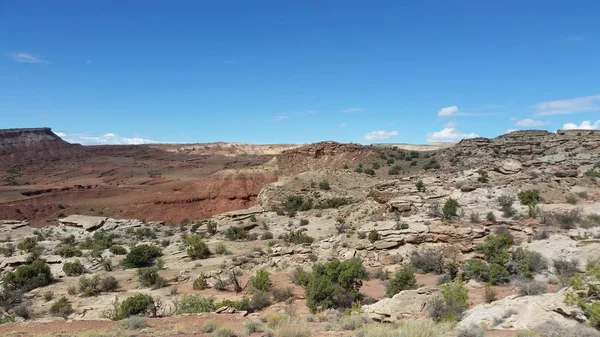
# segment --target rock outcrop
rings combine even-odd
[[[84,148],[78,144],[71,144],[63,140],[48,128],[27,128],[23,129],[8,129],[0,130],[0,163],[12,163],[27,160],[42,159],[46,159],[72,156],[81,154],[85,152]]]
[[[428,301],[438,292],[437,288],[426,287],[422,287],[418,289],[402,291],[391,298],[386,298],[370,305],[366,305],[362,307],[363,312],[370,318],[378,322],[396,322],[402,319],[408,319],[421,318],[426,316],[428,312]]]

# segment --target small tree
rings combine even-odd
[[[250,280],[251,291],[254,293],[261,292],[267,292],[271,288],[272,284],[270,277],[270,273],[266,271],[261,269],[256,272],[256,273]]]
[[[430,302],[430,315],[433,320],[437,322],[444,321],[454,322],[460,319],[468,306],[468,290],[462,281],[458,280],[440,285],[441,297],[434,297]]]
[[[372,229],[369,233],[368,236],[368,240],[372,243],[376,242],[377,241],[380,239],[380,235],[376,229]]]
[[[425,192],[425,186],[422,180],[419,180],[415,185],[417,189],[418,192]]]
[[[404,290],[414,289],[418,287],[416,281],[414,273],[412,269],[408,267],[403,267],[400,271],[396,273],[395,277],[389,282],[386,288],[386,297],[392,297],[396,294]]]
[[[187,254],[193,260],[209,258],[212,254],[206,243],[204,243],[199,235],[195,234],[190,236],[186,238]]]
[[[444,205],[442,210],[443,216],[445,219],[449,219],[458,215],[458,209],[459,205],[457,201],[452,198],[448,198],[450,199],[447,199]]]

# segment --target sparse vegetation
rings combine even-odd
[[[212,253],[206,244],[198,234],[190,235],[186,240],[186,247],[187,247],[186,251],[188,255],[192,260],[203,259],[210,257]]]
[[[67,318],[72,312],[73,314],[73,309],[71,304],[66,297],[61,297],[61,298],[51,305],[50,310],[49,310],[51,315],[56,317],[60,317]]]
[[[305,233],[307,229],[303,228],[302,228],[295,231],[294,230],[290,230],[280,236],[279,238],[287,242],[295,244],[309,244],[313,242],[314,238],[311,237]]]
[[[65,262],[62,269],[64,273],[68,276],[74,276],[81,275],[87,272],[87,271],[84,265],[78,260],[77,260],[73,262]]]
[[[215,311],[216,307],[214,303],[214,299],[211,297],[205,297],[198,295],[184,295],[178,303],[176,311],[177,314],[186,314],[195,313],[210,312]]]
[[[444,204],[442,211],[443,217],[445,219],[450,219],[454,217],[458,216],[458,209],[459,205],[457,201],[456,200],[452,198],[448,198]]]
[[[423,273],[427,273],[442,274],[444,271],[444,263],[443,256],[439,250],[433,249],[423,249],[418,251],[416,250],[411,253],[410,264],[414,269],[419,271]]]
[[[408,267],[404,267],[399,271],[396,274],[389,282],[386,288],[386,297],[392,297],[396,294],[404,290],[414,289],[417,288],[416,278],[412,269]]]
[[[160,248],[152,245],[144,244],[133,247],[122,262],[122,265],[127,268],[134,268],[147,267],[151,266],[154,262],[156,258],[162,256],[162,252]]]

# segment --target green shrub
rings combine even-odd
[[[272,284],[270,277],[270,273],[264,270],[258,270],[254,276],[250,280],[250,289],[253,293],[260,292],[267,292],[271,288]]]
[[[518,197],[522,205],[534,205],[538,204],[541,200],[540,196],[539,195],[539,191],[534,189],[527,189],[529,190],[524,190],[518,193]]]
[[[307,219],[301,219],[300,222],[300,226],[307,226],[309,224],[309,220]]]
[[[158,268],[154,267],[147,267],[145,268],[141,268],[137,269],[138,279],[142,286],[148,287],[159,288],[164,287],[168,282],[158,274]]]
[[[209,258],[212,254],[210,250],[206,244],[199,235],[195,234],[190,236],[186,238],[187,254],[193,260]]]
[[[281,235],[279,238],[287,242],[295,244],[311,244],[314,240],[315,239],[311,237],[305,233],[307,229],[303,228],[295,231],[294,230],[290,230],[287,232]]]
[[[404,290],[414,289],[418,287],[416,281],[414,273],[412,269],[407,267],[405,267],[398,271],[392,280],[390,280],[386,288],[386,297],[392,297],[396,294]]]
[[[508,234],[495,234],[487,237],[484,242],[476,246],[476,251],[484,253],[486,261],[492,263],[497,263],[501,265],[506,265],[510,258],[510,254],[508,253],[508,249],[513,242],[513,238]]]
[[[151,266],[154,262],[156,258],[162,256],[162,252],[160,248],[152,245],[144,244],[133,247],[122,262],[122,265],[127,268],[134,268],[147,267]]]
[[[276,302],[282,302],[286,301],[291,298],[292,298],[293,294],[292,288],[291,287],[288,287],[284,288],[275,288],[271,290],[272,295]]]
[[[553,260],[553,266],[555,270],[555,273],[559,280],[562,286],[566,286],[568,282],[578,271],[578,260],[568,260],[561,258],[562,259]]]
[[[270,240],[274,238],[272,237],[274,237],[272,233],[268,231],[266,231],[262,233],[260,237],[261,240]]]
[[[205,224],[206,224],[207,232],[210,235],[215,235],[217,232],[217,223],[211,220],[206,220],[202,222]]]
[[[247,336],[251,334],[255,333],[264,332],[263,323],[260,319],[252,319],[250,320],[245,322],[242,335]]]
[[[62,245],[57,248],[55,253],[59,255],[64,258],[79,257],[83,256],[82,255],[82,251],[79,249],[73,246]]]
[[[152,228],[147,227],[144,227],[136,229],[134,233],[137,240],[139,241],[148,240],[152,240],[157,238],[157,236],[155,232]]]
[[[324,180],[324,181],[319,182],[319,188],[322,190],[329,190],[331,189],[328,181]]]
[[[133,316],[137,316],[156,315],[157,307],[154,300],[150,295],[144,294],[138,294],[128,298],[119,304],[117,299],[113,305],[116,309],[116,320],[124,319]]]
[[[35,250],[38,246],[38,241],[36,237],[26,237],[23,241],[19,242],[17,246],[18,249],[22,251],[27,253],[31,253],[35,251]]]
[[[422,180],[420,180],[415,184],[415,188],[416,187],[418,192],[425,192],[425,186]]]
[[[428,273],[441,274],[444,272],[444,266],[443,255],[438,250],[434,249],[424,249],[420,251],[412,251],[410,263],[413,268],[424,273]]]
[[[578,203],[578,199],[574,196],[570,195],[566,197],[566,202],[570,204],[576,204]]]
[[[242,241],[247,239],[248,237],[248,233],[244,228],[236,226],[230,226],[225,232],[225,236],[228,240],[233,241]]]
[[[496,218],[493,212],[488,212],[486,216],[486,220],[492,223],[496,223]]]
[[[379,240],[380,239],[380,235],[376,229],[373,229],[369,232],[368,237],[369,242],[373,243]]]
[[[215,305],[215,308],[227,307],[234,308],[237,310],[243,310],[245,311],[250,310],[250,302],[248,298],[244,298],[241,300],[237,301],[233,300],[229,300],[227,299],[220,302]]]
[[[527,250],[520,247],[512,251],[511,256],[511,261],[508,266],[509,272],[513,275],[517,275],[521,277],[532,279],[534,276],[536,274],[547,270],[548,265],[546,260],[540,253],[532,251]]]
[[[600,287],[597,285],[600,284],[600,266],[596,264],[593,268],[589,269],[584,273],[575,274],[570,280],[573,290],[566,296],[566,303],[579,306],[587,317],[591,326],[600,330],[600,303],[597,298],[600,298]]]
[[[62,317],[66,319],[73,311],[72,305],[71,305],[66,297],[62,297],[56,301],[50,308],[50,314],[55,317]]]
[[[388,175],[399,175],[400,171],[401,171],[401,167],[399,165],[395,165],[388,169]]]
[[[456,200],[452,198],[448,198],[444,204],[442,211],[444,219],[449,219],[458,215],[457,211],[458,211],[459,204]]]
[[[373,169],[369,168],[365,169],[364,168],[363,172],[368,175],[373,176],[375,175],[375,171]]]
[[[112,254],[117,255],[123,255],[127,254],[127,250],[122,246],[118,245],[113,245],[109,247],[109,250]]]
[[[29,264],[20,266],[13,272],[10,271],[5,274],[3,278],[3,284],[6,291],[16,291],[27,292],[33,289],[51,284],[54,280],[49,266],[44,262],[40,260],[36,260]]]
[[[512,217],[516,212],[517,211],[513,208],[514,198],[511,196],[505,195],[501,195],[503,196],[498,197],[497,201],[500,206],[502,212],[504,217]]]
[[[177,306],[177,314],[185,314],[207,312],[212,312],[216,308],[214,304],[214,298],[210,297],[205,297],[198,295],[184,295],[180,300]]]
[[[444,321],[454,322],[460,319],[468,306],[468,290],[462,281],[455,281],[453,282],[446,283],[440,286],[441,297],[434,297],[430,302],[430,315],[433,320],[437,322]]]
[[[194,280],[193,285],[193,289],[196,290],[203,290],[207,288],[208,288],[208,284],[203,274],[201,274]]]
[[[353,203],[353,199],[343,198],[330,198],[328,199],[322,200],[322,201],[314,205],[314,208],[318,209],[322,209],[337,208]]]
[[[79,282],[79,292],[83,297],[95,296],[100,293],[100,275],[95,275],[89,278],[85,276],[80,277]]]
[[[79,260],[77,260],[73,262],[65,262],[62,269],[64,273],[68,276],[76,276],[81,275],[87,272],[86,268],[81,263]]]
[[[215,248],[215,253],[219,255],[223,255],[230,254],[230,252],[227,248],[223,243],[219,243]]]
[[[297,280],[305,289],[308,307],[313,312],[319,307],[324,309],[335,308],[349,308],[356,300],[360,299],[360,295],[359,290],[362,285],[362,280],[368,279],[368,275],[361,261],[352,259],[343,261],[343,262],[336,259],[325,264],[317,263],[313,265],[312,273],[299,273]]]
[[[486,262],[479,260],[475,259],[472,259],[464,261],[463,266],[463,277],[468,280],[469,279],[474,279],[481,282],[489,282],[489,268]]]
[[[110,292],[115,291],[119,288],[119,284],[116,278],[112,276],[106,276],[100,279],[100,290],[103,292]]]
[[[197,222],[193,224],[190,228],[190,233],[194,234],[195,233],[196,233],[198,229],[201,225],[201,223]]]
[[[430,159],[430,161],[422,167],[426,170],[436,169],[440,169],[440,165],[434,157],[433,159]]]
[[[113,240],[118,236],[114,233],[108,234],[103,231],[95,231],[91,237],[88,237],[79,245],[81,249],[99,250],[101,251],[108,248],[113,245]]]

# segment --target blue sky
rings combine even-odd
[[[600,1],[192,1],[50,1],[0,0],[0,128],[48,126],[68,140],[86,143],[193,142],[305,143],[324,140],[367,143],[380,142],[429,143],[478,136],[493,137],[514,129],[600,128]]]

